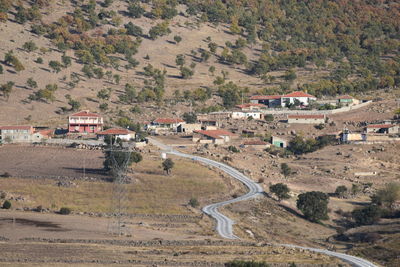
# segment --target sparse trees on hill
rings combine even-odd
[[[169,25],[168,21],[164,21],[152,27],[149,32],[149,37],[154,40],[158,37],[166,35],[170,33],[171,33],[171,31],[168,27]]]

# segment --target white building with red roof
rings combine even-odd
[[[99,139],[103,139],[107,136],[112,136],[116,138],[118,138],[122,140],[128,141],[135,138],[136,137],[136,133],[127,129],[123,128],[111,128],[106,130],[98,132],[97,131],[97,135]]]
[[[367,125],[366,130],[365,128],[367,134],[370,133],[390,134],[398,134],[400,133],[400,129],[399,125],[391,124],[369,124],[371,125]]]
[[[224,144],[231,141],[232,138],[236,135],[228,131],[220,129],[217,130],[204,130],[194,131],[193,138],[192,136],[192,141],[197,143],[206,144],[212,143],[213,144]]]
[[[95,113],[92,113],[87,110],[84,110],[73,114],[69,116],[68,121],[68,129],[69,133],[96,133],[100,131],[102,131],[104,123],[103,122],[103,117]]]
[[[281,96],[281,106],[284,107],[285,107],[291,104],[294,105],[299,104],[299,106],[308,106],[312,101],[316,101],[317,99],[316,97],[307,93],[299,91],[296,91],[289,94]]]

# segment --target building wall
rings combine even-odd
[[[253,117],[255,119],[261,120],[263,118],[263,114],[259,112],[232,112],[232,118],[235,119],[247,119],[249,117]]]
[[[325,123],[325,119],[317,119],[301,118],[298,119],[294,118],[289,118],[288,121],[289,124],[293,123],[310,124],[318,124]]]
[[[295,103],[295,99],[299,100],[303,105],[307,106],[309,103],[310,98],[306,97],[283,97],[285,98],[281,98],[281,106],[284,107],[286,106],[287,98],[289,101],[289,103],[293,104]]]
[[[31,142],[31,131],[29,130],[1,130],[1,134],[0,142],[2,143],[6,143],[8,139],[9,139],[11,143],[27,142]]]
[[[94,124],[96,125],[80,124],[81,125],[70,124],[68,130],[70,131],[68,132],[86,133],[95,133],[101,131],[102,131],[102,125],[100,125]]]

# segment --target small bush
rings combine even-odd
[[[11,176],[11,174],[7,172],[5,172],[0,176],[6,178],[10,178]]]
[[[2,208],[5,209],[10,209],[11,207],[12,206],[10,201],[6,200],[3,204]]]
[[[232,152],[236,153],[240,152],[239,149],[238,149],[234,146],[230,145],[228,148],[229,151]]]
[[[199,205],[199,203],[197,199],[193,197],[189,200],[189,205],[194,208],[198,207]]]
[[[59,213],[63,215],[67,215],[71,213],[71,209],[67,207],[62,207],[59,212]]]

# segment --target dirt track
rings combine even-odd
[[[15,177],[28,178],[37,178],[35,177],[48,178],[67,177],[74,178],[91,177],[108,178],[102,171],[103,165],[103,153],[100,151],[82,150],[78,150],[70,148],[46,147],[21,146],[17,145],[5,145],[0,147],[0,174],[7,172]]]

